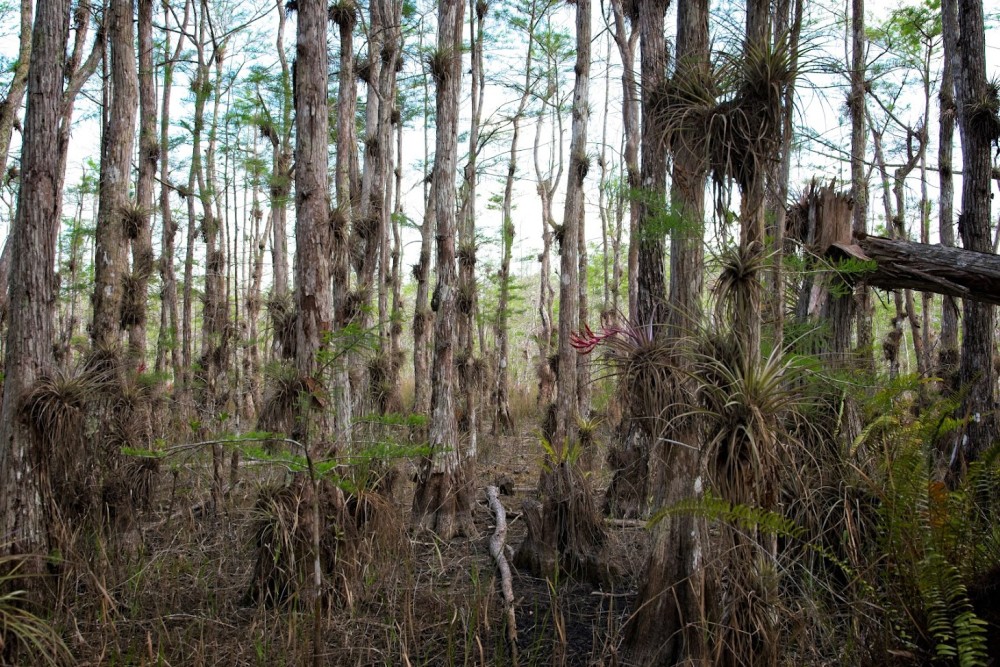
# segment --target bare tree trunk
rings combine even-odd
[[[852,59],[850,73],[851,90],[848,105],[852,123],[851,146],[851,196],[854,201],[853,216],[853,229],[855,233],[867,233],[868,186],[865,180],[865,168],[864,161],[866,138],[864,105],[865,87],[865,71],[864,0],[851,0],[851,51]],[[870,296],[868,289],[863,287],[855,294],[855,303],[857,323],[857,347],[866,368],[874,370],[872,319]],[[845,312],[837,317],[852,318],[849,304],[844,303]],[[849,347],[849,340],[846,344],[834,342],[838,346]]]
[[[154,185],[157,162],[161,156],[156,136],[156,100],[154,87],[152,18],[153,14],[153,0],[138,0],[138,30],[139,136],[138,177],[136,188],[136,200],[133,210],[135,221],[135,235],[132,241],[132,267],[126,287],[128,297],[122,313],[123,325],[128,327],[129,357],[136,368],[145,367],[147,342],[146,337],[148,283],[154,269],[151,220],[154,206]]]
[[[43,494],[47,493],[42,467],[36,465],[36,445],[27,425],[19,416],[21,401],[37,379],[51,364],[53,329],[52,311],[55,298],[55,245],[61,213],[61,180],[58,133],[63,92],[65,49],[68,37],[70,9],[69,0],[39,0],[31,39],[35,45],[28,72],[27,88],[29,92],[21,161],[23,178],[18,201],[18,210],[11,234],[12,262],[10,304],[10,325],[7,333],[2,406],[0,411],[0,528],[6,551],[23,554],[46,553],[49,545],[42,504]],[[27,575],[43,571],[42,562],[34,561],[28,567]]]
[[[26,88],[32,48],[32,11],[33,5],[31,0],[21,0],[20,15],[19,51],[11,82],[6,96],[0,103],[0,178],[8,178],[7,166],[11,139],[23,101]],[[12,235],[10,230],[0,253],[0,323],[6,320],[7,315],[9,278],[10,274],[11,252],[9,245]]]
[[[562,118],[560,106],[557,102],[552,111],[555,117],[558,131],[557,136],[559,155],[557,173],[543,171],[540,161],[540,151],[544,114],[540,113],[537,120],[534,140],[533,151],[537,190],[541,200],[543,230],[542,235],[543,247],[539,257],[540,265],[539,308],[539,327],[537,337],[539,349],[538,375],[539,379],[538,404],[545,410],[550,405],[555,387],[555,370],[552,359],[553,327],[553,292],[550,281],[551,269],[551,250],[553,231],[557,228],[552,211],[552,201],[563,171],[562,146]],[[552,70],[551,54],[547,66],[548,86],[543,96],[543,103],[549,106],[554,95],[558,101],[558,78]]]
[[[413,503],[413,522],[447,540],[460,533],[470,537],[475,534],[471,513],[470,479],[473,461],[465,456],[459,437],[456,418],[454,388],[456,334],[455,330],[457,290],[455,270],[455,211],[456,193],[454,177],[456,172],[459,99],[462,74],[461,48],[464,0],[439,0],[437,46],[431,57],[431,68],[437,87],[435,164],[433,173],[437,230],[437,283],[431,305],[436,314],[435,322],[429,443],[433,453],[422,461]]]
[[[108,34],[111,49],[112,91],[108,123],[103,135],[100,200],[95,236],[96,250],[93,324],[91,334],[95,349],[115,350],[121,341],[123,283],[125,268],[126,235],[125,229],[132,206],[128,195],[136,110],[138,105],[136,64],[133,43],[133,8],[131,0],[113,0],[109,6],[109,23]]]
[[[892,321],[892,328],[886,336],[882,343],[883,355],[889,366],[889,372],[890,378],[894,379],[898,377],[900,372],[900,353],[903,336],[902,322],[906,319],[906,309],[904,305],[902,296],[899,290],[894,290],[893,295],[895,314]],[[891,195],[888,172],[885,163],[881,140],[881,133],[872,126],[872,136],[874,149],[875,161],[878,166],[881,177],[883,206],[885,219],[888,223],[888,231],[891,239],[895,237],[896,224],[895,217],[892,212]]]
[[[177,225],[173,219],[170,192],[172,186],[169,181],[169,152],[170,110],[174,65],[182,50],[190,12],[190,2],[186,0],[184,18],[179,31],[178,43],[171,53],[169,30],[164,35],[164,55],[159,148],[161,190],[159,201],[162,225],[160,268],[161,282],[161,315],[155,367],[158,373],[166,372],[169,356],[169,364],[177,392],[183,387],[181,380],[183,375],[180,356],[177,283],[174,266],[175,240]],[[165,2],[164,22],[166,25],[169,4]]]
[[[336,163],[335,171],[336,207],[333,213],[332,262],[333,300],[335,327],[341,330],[350,323],[348,300],[350,280],[350,269],[348,235],[353,218],[353,208],[351,182],[351,157],[357,150],[355,131],[356,93],[356,78],[353,48],[353,32],[357,19],[357,8],[352,0],[347,0],[334,5],[331,16],[339,28],[340,44],[339,75],[338,86]],[[349,444],[352,407],[351,385],[346,359],[341,357],[335,362],[333,383],[336,418],[336,441],[344,445]]]
[[[246,295],[246,311],[248,344],[248,366],[247,371],[249,400],[253,407],[248,412],[254,416],[259,415],[263,399],[261,376],[262,364],[259,336],[259,323],[262,304],[263,275],[267,244],[272,232],[273,217],[268,216],[263,229],[259,228],[264,215],[260,207],[259,186],[259,178],[255,177],[253,183],[251,215],[252,222],[251,273]],[[253,158],[257,158],[257,143],[255,139],[253,146]]]
[[[955,247],[953,156],[953,140],[957,109],[955,98],[955,75],[958,32],[956,2],[943,2],[941,6],[942,16],[943,61],[939,95],[940,119],[938,150],[939,182],[938,212],[941,244],[951,247]],[[959,363],[959,308],[957,299],[946,296],[942,300],[940,344],[938,373],[944,378],[949,378],[952,388],[957,388],[954,381]]]
[[[622,62],[622,106],[623,114],[624,154],[629,192],[629,239],[637,239],[639,232],[640,198],[635,195],[640,187],[639,142],[641,134],[639,114],[640,106],[640,95],[635,76],[635,51],[641,32],[635,28],[639,20],[638,3],[629,3],[629,10],[636,13],[627,16],[633,27],[627,31],[625,6],[622,0],[612,0],[611,4],[614,15],[614,36]],[[634,322],[638,321],[637,307],[638,303],[639,243],[629,243],[628,271],[629,321]]]
[[[285,6],[282,0],[275,0],[279,20],[275,46],[281,69],[282,105],[280,123],[280,130],[272,120],[271,126],[272,132],[268,133],[272,146],[272,169],[270,189],[270,202],[272,221],[272,233],[273,295],[275,299],[282,300],[289,294],[289,266],[287,244],[287,208],[291,190],[292,167],[291,128],[293,86],[291,70],[288,64],[284,49],[284,34],[286,23]]]
[[[427,169],[430,151],[428,130],[430,117],[429,102],[429,64],[425,60],[422,70],[424,134],[424,171],[423,178],[425,210],[421,228],[421,242],[418,262],[411,268],[416,284],[416,293],[412,328],[413,334],[414,401],[413,410],[416,414],[429,416],[431,406],[430,367],[433,312],[430,308],[430,281],[431,255],[436,224],[435,211],[436,196],[432,178]],[[424,50],[423,31],[419,31],[418,49]]]
[[[296,366],[302,386],[300,398],[305,441],[313,454],[329,454],[337,445],[331,441],[333,430],[329,412],[322,409],[327,388],[319,356],[325,345],[324,336],[330,329],[333,318],[333,303],[331,289],[331,266],[332,230],[329,221],[329,200],[327,167],[329,130],[327,92],[328,62],[326,46],[327,7],[321,0],[299,1],[297,21],[295,105],[296,133],[295,156],[296,223],[296,303],[298,314],[296,330]]]
[[[430,373],[432,329],[434,318],[430,303],[430,277],[432,240],[435,235],[437,225],[435,207],[436,196],[435,185],[431,184],[426,200],[424,218],[421,227],[421,249],[418,262],[412,269],[417,283],[413,325],[414,345],[414,412],[423,415],[429,415],[431,406],[431,378]]]
[[[988,85],[985,61],[985,33],[982,0],[958,0],[958,17],[960,40],[956,72],[956,93],[963,160],[962,212],[959,217],[959,231],[964,249],[993,254],[990,217],[992,160],[991,145],[1000,134],[996,112],[997,92]],[[960,470],[973,461],[993,442],[997,435],[995,341],[995,312],[992,306],[966,299],[963,303],[963,330],[959,376],[961,385],[965,391],[959,415],[968,420],[957,456],[952,457],[953,470]]]
[[[497,343],[497,370],[493,396],[494,400],[493,434],[509,434],[513,429],[513,422],[510,414],[509,395],[509,331],[510,265],[515,228],[512,220],[513,200],[513,187],[517,169],[517,155],[521,125],[532,89],[532,71],[534,35],[540,17],[536,11],[537,5],[532,1],[527,19],[527,32],[528,46],[525,62],[525,72],[524,87],[512,120],[512,135],[501,212],[501,264],[499,272],[499,292],[496,335]]]
[[[478,414],[481,373],[475,357],[475,315],[478,300],[475,270],[477,249],[476,245],[475,216],[477,169],[481,116],[485,93],[483,59],[483,27],[488,9],[488,4],[469,0],[469,24],[472,47],[471,54],[471,110],[468,160],[464,168],[460,210],[458,216],[458,244],[457,348],[456,360],[463,417],[459,422],[460,433],[468,438],[468,456],[475,457],[477,449],[479,421]]]

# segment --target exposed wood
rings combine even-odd
[[[491,485],[486,488],[486,495],[491,509],[496,519],[496,527],[489,543],[489,550],[496,563],[501,579],[501,589],[504,599],[507,622],[506,635],[511,653],[511,664],[518,665],[517,634],[517,628],[515,614],[511,569],[504,552],[507,525],[505,509],[500,501],[498,487]]]
[[[833,244],[830,249],[837,255],[876,261],[875,270],[862,276],[868,286],[890,289],[913,289],[991,304],[1000,305],[1000,255],[957,248],[870,236],[862,236],[855,239],[856,245]]]

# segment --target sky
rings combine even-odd
[[[846,77],[831,64],[845,61],[847,49],[842,26],[847,7],[807,2],[804,40],[809,46],[804,62],[806,71],[798,84],[796,110],[798,124],[809,127],[817,140],[799,143],[793,158],[791,193],[799,191],[812,176],[845,182],[848,176],[849,122],[845,115]],[[495,141],[485,146],[479,158],[483,167],[478,188],[477,223],[481,241],[481,271],[498,262],[500,212],[490,208],[489,197],[501,194],[510,138],[500,127],[512,113],[518,96],[510,87],[511,80],[521,81],[526,44],[494,21],[488,25],[486,109],[484,134],[496,129]],[[620,164],[622,139],[620,65],[615,47],[609,38],[599,2],[594,5],[590,103],[591,111],[587,151],[595,159],[603,150],[610,162]],[[523,121],[515,196],[514,271],[524,276],[537,272],[536,256],[541,247],[541,206],[536,190],[531,154],[536,124],[533,117]],[[418,119],[404,130],[403,181],[404,211],[408,218],[420,222],[423,209],[424,128]],[[100,132],[92,101],[80,99],[72,140],[68,186],[78,181],[87,160],[98,161]],[[229,57],[230,64],[274,66],[273,34],[278,21],[273,10],[254,24],[254,39],[233,50]],[[599,171],[593,158],[586,184],[588,240],[593,244],[600,241],[600,222],[597,209]],[[739,10],[716,4],[713,22],[713,46],[723,48],[727,37],[736,33],[742,20]],[[567,113],[561,138],[549,123],[542,124],[540,143],[544,163],[563,145],[564,156],[569,139],[570,119]],[[16,55],[17,13],[0,14],[0,57]],[[909,94],[900,98],[895,109],[902,121],[915,126],[923,113],[921,96]],[[996,18],[988,22],[987,59],[990,74],[997,78],[1000,55]],[[551,19],[551,29],[565,32],[572,46],[572,5],[561,3]],[[413,263],[419,250],[419,231],[410,227],[404,233],[404,268]],[[884,19],[899,2],[867,2],[868,26]],[[180,119],[188,107],[186,83],[181,76],[175,88],[173,118]],[[937,95],[932,99],[929,163],[936,161]],[[466,90],[459,163],[464,166],[469,106]],[[572,53],[563,67],[562,95],[570,94],[572,86]],[[880,223],[877,182],[872,181],[872,225]],[[171,134],[180,142],[175,158],[184,160],[185,129],[176,126]],[[5,233],[13,209],[0,204],[0,234]],[[419,76],[419,64],[411,60],[401,74],[401,81]],[[557,219],[562,217],[563,187],[556,192],[553,209]],[[290,51],[294,48],[294,17],[289,20],[285,42]],[[330,31],[331,67],[336,67],[337,45],[335,31]],[[1000,13],[1000,0],[985,0],[986,15]],[[605,96],[610,110],[607,119],[607,146],[602,148]],[[175,171],[175,181],[185,181],[186,166],[180,163]],[[930,174],[930,198],[937,197],[936,172]],[[872,62],[884,62],[874,44],[868,54]],[[246,213],[239,204],[230,211],[233,218],[242,219]],[[918,199],[915,180],[907,190],[911,201]],[[666,21],[670,31],[676,19],[672,7]],[[72,199],[67,199],[63,214],[73,213]],[[95,97],[96,76],[89,86],[89,95]],[[10,192],[4,192],[3,204],[10,204]],[[428,141],[433,151],[433,127]]]

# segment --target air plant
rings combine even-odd
[[[639,350],[649,346],[654,342],[655,336],[652,319],[648,324],[628,323],[619,326],[615,324],[604,326],[596,333],[586,324],[582,332],[572,332],[570,344],[579,354],[587,355],[594,351],[599,345],[605,345],[608,349],[609,356],[623,359],[627,359]]]

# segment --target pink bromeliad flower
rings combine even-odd
[[[612,355],[625,356],[652,342],[654,337],[652,322],[647,325],[636,325],[631,323],[622,325],[605,325],[596,333],[586,324],[582,332],[572,332],[570,344],[580,354],[589,354],[600,345],[604,345]]]

